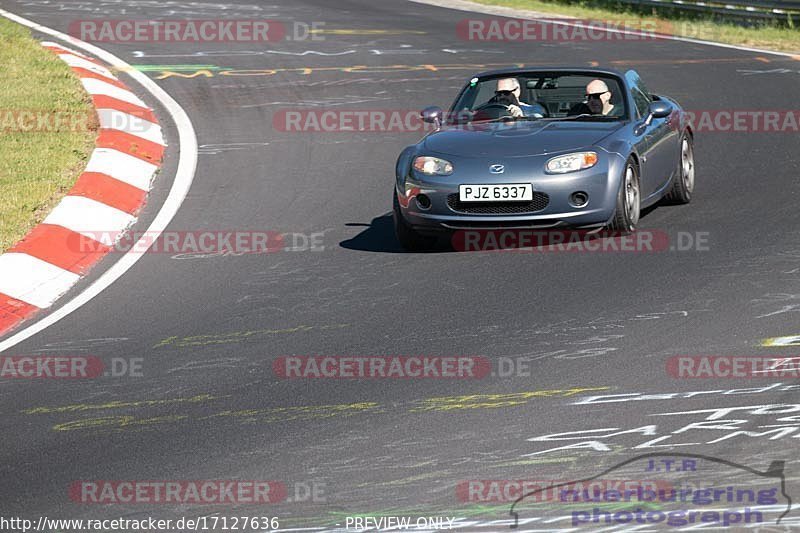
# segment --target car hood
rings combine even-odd
[[[509,157],[517,157],[532,156],[583,148],[595,145],[612,133],[623,127],[624,122],[550,121],[537,121],[503,122],[452,126],[446,126],[442,129],[427,136],[422,142],[421,146],[423,150],[443,155],[466,157],[502,156]]]

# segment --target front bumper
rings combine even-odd
[[[463,173],[459,175],[458,168],[452,176],[421,177],[411,170],[397,190],[401,213],[408,224],[418,231],[433,232],[457,229],[492,228],[514,228],[598,227],[606,225],[613,216],[624,162],[620,156],[605,153],[596,166],[590,169],[561,175],[546,174],[542,171],[534,173],[516,172],[501,176],[489,175],[487,171]],[[487,184],[492,183],[531,183],[539,201],[532,203],[529,209],[512,203],[494,204],[485,208],[479,203],[461,204],[457,201],[460,184]],[[569,201],[572,194],[579,191],[588,194],[588,204],[578,208]],[[470,212],[469,208],[462,210],[465,206],[481,206],[480,213]],[[430,204],[419,201],[421,195],[425,195]],[[540,162],[542,170],[547,157],[543,157]],[[488,164],[475,166],[488,169]],[[521,209],[526,212],[513,212]]]

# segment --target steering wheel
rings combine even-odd
[[[473,121],[480,120],[491,120],[505,118],[513,119],[513,116],[506,105],[495,103],[488,103],[480,106],[474,110],[474,115],[472,119]]]

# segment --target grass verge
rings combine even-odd
[[[581,0],[574,1],[520,0],[472,0],[477,3],[494,6],[500,6],[607,22],[627,23],[635,27],[656,28],[663,32],[696,39],[707,40],[724,43],[800,54],[800,29],[768,24],[745,26],[702,18],[691,18],[678,14],[671,16],[663,12],[647,14],[626,9],[624,5],[617,9],[607,8],[596,2]],[[641,21],[642,26],[634,25],[633,21]]]
[[[64,62],[33,39],[28,29],[0,17],[0,64],[3,68],[0,79],[0,254],[11,247],[42,219],[72,186],[83,169],[94,145],[97,123],[91,101],[78,79]]]

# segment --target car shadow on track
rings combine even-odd
[[[358,223],[347,223],[346,226],[351,227],[365,227],[363,231],[354,237],[340,242],[340,247],[352,250],[389,253],[406,253],[395,236],[391,212],[390,212],[373,219],[370,224]]]
[[[436,246],[429,251],[421,252],[408,252],[402,248],[394,232],[392,213],[390,212],[373,219],[370,224],[360,223],[346,223],[347,227],[362,227],[366,229],[351,239],[343,240],[339,244],[342,248],[361,251],[387,253],[445,253],[454,251],[446,240],[440,239]]]
[[[366,229],[351,239],[342,240],[339,244],[342,248],[360,251],[386,253],[448,253],[457,252],[446,238],[440,238],[432,250],[424,252],[410,252],[403,249],[395,236],[392,213],[388,212],[373,219],[370,224],[362,223],[346,223],[346,227],[362,227]],[[642,219],[655,210],[656,206],[652,206],[642,210],[641,215]]]

